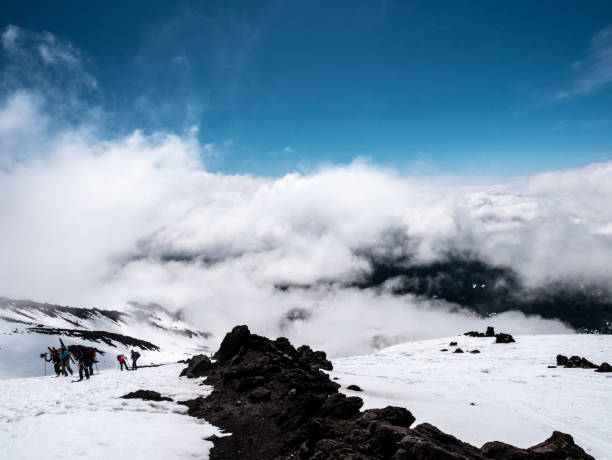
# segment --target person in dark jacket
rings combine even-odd
[[[139,359],[140,355],[139,351],[131,350],[132,368],[132,370],[137,370],[137,360]]]
[[[59,377],[61,373],[61,363],[58,351],[53,347],[48,347],[50,354],[49,358],[48,359],[45,353],[45,360],[48,362],[53,362],[54,370],[57,376]]]
[[[92,374],[93,376],[93,364],[95,356],[95,348],[78,345],[69,346],[70,351],[77,360],[79,368],[79,380],[83,380],[83,374],[88,380]]]

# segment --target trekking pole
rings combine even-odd
[[[46,368],[47,362],[45,357],[44,359],[44,368],[45,366],[44,374],[46,377]]]

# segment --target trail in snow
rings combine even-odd
[[[70,384],[71,378],[46,377],[2,380],[0,404],[0,459],[39,460],[43,458],[64,459],[105,459],[122,460],[184,458],[207,458],[212,442],[203,440],[213,434],[221,435],[218,429],[207,423],[185,415],[187,407],[176,404],[177,400],[184,400],[207,394],[208,388],[200,385],[201,379],[179,379],[179,374],[184,365],[174,364],[166,366],[129,371],[107,370],[87,380]],[[118,397],[139,389],[153,390],[172,398],[176,402],[154,402],[135,399],[123,400]]]
[[[403,406],[409,409],[417,419],[417,423],[427,422],[467,442],[479,446],[488,441],[498,440],[522,447],[534,445],[548,438],[554,429],[571,434],[577,443],[597,459],[612,459],[612,375],[584,369],[547,368],[559,353],[569,356],[578,354],[598,364],[603,361],[612,362],[612,335],[541,335],[515,337],[518,342],[510,344],[494,344],[494,339],[459,336],[408,343],[388,348],[372,355],[341,358],[333,361],[334,369],[331,373],[343,387],[353,384],[360,386],[364,392],[343,391],[347,394],[363,397],[365,409],[390,405]],[[457,341],[464,351],[479,349],[481,354],[454,354],[449,341]],[[445,347],[449,352],[440,352]]]

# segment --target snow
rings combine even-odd
[[[544,440],[555,430],[571,434],[577,443],[597,459],[612,459],[612,375],[584,369],[547,368],[554,365],[556,354],[583,356],[597,364],[606,361],[612,364],[612,335],[526,335],[515,336],[516,344],[494,344],[491,338],[452,337],[408,343],[391,347],[370,355],[341,358],[333,361],[334,369],[330,374],[342,385],[346,394],[364,398],[364,409],[389,405],[404,406],[411,411],[419,423],[428,422],[466,442],[479,446],[488,441],[497,440],[527,448]],[[452,353],[451,341],[456,341],[463,351],[479,349],[481,354]],[[350,383],[360,386],[364,392],[345,390]],[[449,352],[440,352],[445,347]]]
[[[85,458],[122,460],[184,458],[207,458],[212,442],[203,440],[213,434],[220,436],[219,430],[208,423],[186,415],[186,407],[173,402],[153,402],[136,399],[124,400],[120,396],[139,389],[153,390],[179,401],[207,394],[211,389],[200,385],[203,380],[179,378],[179,374],[184,365],[174,364],[131,371],[106,370],[88,380],[71,384],[72,378],[41,377],[35,378],[5,379],[1,381],[0,416],[0,459],[38,460],[42,458],[67,459]]]

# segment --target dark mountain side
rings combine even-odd
[[[202,355],[193,358],[183,373],[189,377],[207,375],[206,384],[214,387],[211,395],[183,402],[189,407],[189,414],[206,420],[232,434],[225,437],[213,437],[214,447],[210,453],[210,459],[340,459],[490,459],[593,459],[576,445],[570,435],[554,432],[549,439],[528,449],[521,449],[499,442],[487,443],[480,449],[442,432],[432,425],[424,423],[412,428],[415,419],[407,409],[393,406],[360,412],[363,402],[359,397],[348,397],[338,391],[339,385],[332,381],[321,369],[330,369],[331,365],[323,352],[314,352],[306,346],[295,349],[285,337],[273,341],[250,333],[246,326],[238,326],[226,335],[212,362]]]
[[[463,306],[481,314],[498,313],[511,310],[516,310],[529,314],[537,314],[545,318],[563,320],[575,328],[588,332],[612,333],[612,296],[610,292],[598,286],[555,282],[538,288],[527,288],[515,272],[509,268],[489,265],[476,259],[449,257],[446,261],[423,265],[396,264],[389,260],[370,259],[372,271],[349,285],[362,289],[381,287],[386,284],[394,294],[413,294],[429,298],[437,298]]]

